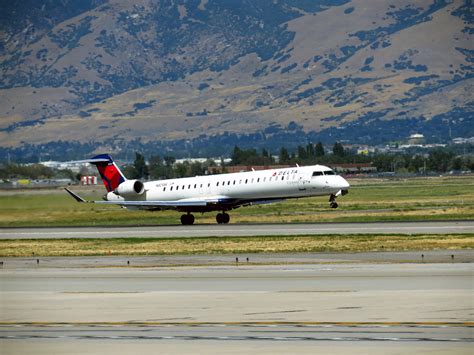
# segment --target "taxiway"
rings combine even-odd
[[[244,350],[263,353],[312,353],[319,351],[338,353],[397,353],[405,351],[433,351],[437,353],[471,353],[473,340],[473,321],[472,292],[473,272],[472,263],[385,264],[364,262],[335,264],[263,265],[184,267],[68,267],[68,258],[59,258],[54,267],[23,267],[20,261],[15,267],[0,269],[1,301],[0,324],[0,340],[3,353],[76,353],[81,350],[96,353],[115,353],[123,351],[155,351],[187,353],[240,353]]]
[[[67,238],[121,238],[142,237],[158,238],[181,237],[226,236],[276,236],[280,235],[351,234],[439,234],[474,233],[474,221],[450,221],[436,222],[401,222],[369,223],[324,223],[302,224],[254,224],[202,225],[184,226],[180,225],[120,227],[94,227],[42,228],[0,228],[0,239],[36,239]]]

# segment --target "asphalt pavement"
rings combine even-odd
[[[26,228],[0,228],[0,239],[43,239],[66,238],[119,238],[148,237],[153,238],[223,236],[261,236],[266,235],[270,236],[289,235],[372,234],[447,234],[474,233],[474,221],[449,221],[433,222],[389,222],[367,223],[323,223],[301,224],[236,224],[220,225],[216,224],[185,226],[180,225],[113,227],[74,227],[40,228],[36,227]]]

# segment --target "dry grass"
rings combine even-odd
[[[328,207],[328,196],[290,200],[278,203],[241,208],[230,212],[232,223],[270,222],[275,223],[284,222],[288,223],[299,222],[346,222],[439,220],[474,219],[474,181],[471,176],[461,177],[451,176],[445,177],[400,179],[349,179],[352,186],[349,194],[339,199],[339,207],[336,211]],[[0,227],[15,226],[51,226],[134,225],[178,224],[180,213],[172,211],[153,212],[129,211],[117,207],[89,204],[78,204],[62,189],[50,189],[46,190],[28,190],[0,191]],[[93,188],[74,187],[74,191],[88,199],[100,199],[105,191],[101,185]],[[195,214],[197,223],[215,223],[215,213],[207,213],[203,215]]]
[[[160,239],[152,238],[89,239],[54,239],[32,240],[0,240],[0,257],[55,256],[141,255],[205,254],[254,253],[305,252],[357,252],[380,251],[432,250],[441,249],[474,249],[474,233],[464,235],[368,235],[308,236],[268,237],[212,237]]]

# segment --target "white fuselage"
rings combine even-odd
[[[161,180],[145,182],[145,193],[139,196],[124,199],[126,200],[152,201],[156,200],[165,201],[182,201],[199,199],[216,200],[224,200],[233,199],[243,201],[253,201],[292,198],[323,195],[330,195],[349,188],[349,184],[343,177],[336,175],[330,168],[319,165],[298,167],[226,174],[213,175],[174,179]]]

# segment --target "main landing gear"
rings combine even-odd
[[[181,223],[184,225],[190,225],[194,224],[195,219],[193,215],[190,213],[186,214],[183,214],[181,217]]]
[[[224,212],[222,213],[218,213],[216,216],[216,220],[218,224],[225,224],[229,223],[230,219],[230,215]]]
[[[181,221],[182,225],[193,225],[195,220],[194,214],[188,213],[187,214],[183,214],[181,217]],[[228,213],[222,212],[223,213],[218,213],[216,216],[216,220],[218,224],[225,224],[229,223],[230,219],[230,217]]]
[[[338,207],[338,205],[336,201],[336,196],[333,194],[331,194],[329,199],[330,207],[330,208],[334,208],[334,209]]]

